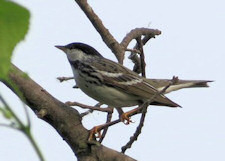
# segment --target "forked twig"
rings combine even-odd
[[[149,37],[155,37],[156,35],[160,35],[161,33],[161,31],[156,29],[142,28],[136,28],[132,30],[124,37],[124,38],[120,44],[125,48],[123,49],[126,49],[131,41],[134,39],[135,39],[141,36],[149,35]]]
[[[76,102],[71,102],[69,101],[65,103],[66,105],[71,106],[76,106],[80,107],[84,109],[97,110],[98,111],[112,113],[112,108],[108,107],[109,108],[102,108],[94,106],[90,106]]]
[[[93,112],[95,110],[92,109],[91,109],[87,110],[87,111],[80,114],[81,117],[83,117]],[[99,107],[103,104],[99,103],[94,106],[95,107]]]
[[[138,43],[136,43],[136,45],[132,48],[134,49],[130,49],[131,53],[129,57],[127,58],[131,59],[134,64],[133,71],[139,74],[140,73],[142,72],[141,65],[142,67],[141,63],[141,59],[138,55],[136,51],[137,49],[138,51]],[[151,34],[147,35],[145,35],[143,39],[142,37],[142,41],[143,47],[151,38],[155,38],[155,35]]]

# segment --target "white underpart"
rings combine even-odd
[[[132,95],[131,95],[116,89],[116,88],[109,87],[104,85],[100,86],[97,86],[87,82],[85,84],[85,78],[80,76],[78,71],[72,67],[75,78],[76,83],[81,90],[89,96],[94,99],[101,103],[106,104],[113,107],[128,107],[138,105],[138,100],[141,99],[136,96]]]
[[[123,75],[123,73],[111,73],[104,71],[97,70],[98,72],[105,76],[112,77],[118,77]]]
[[[183,88],[187,88],[194,85],[195,84],[191,82],[191,83],[180,84],[176,85],[171,85],[165,92],[165,94],[171,92],[171,91],[175,91],[180,89]],[[165,87],[161,87],[156,89],[159,91],[163,90],[163,88]]]

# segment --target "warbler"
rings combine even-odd
[[[69,62],[71,66],[76,84],[83,92],[92,98],[103,104],[113,107],[121,108],[122,107],[128,107],[137,105],[141,105],[147,101],[149,101],[152,97],[154,95],[164,88],[168,84],[170,80],[156,79],[147,79],[141,76],[120,64],[105,58],[95,49],[87,44],[77,42],[62,46],[54,46],[66,53]],[[166,93],[183,88],[196,87],[208,87],[207,82],[211,81],[194,81],[179,80],[176,85],[172,85],[164,92]],[[152,105],[156,105],[174,107],[181,107],[179,105],[168,98],[163,94],[158,94],[151,102]]]

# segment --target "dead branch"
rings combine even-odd
[[[139,38],[136,38],[138,46],[138,48],[140,52],[141,67],[141,72],[143,77],[146,77],[145,65],[146,66],[144,53],[142,40],[141,37],[137,37]]]
[[[140,43],[135,43],[137,44],[133,47],[134,48],[130,50],[131,52],[130,57],[129,55],[129,59],[131,59],[134,64],[133,71],[139,74],[139,73],[143,72],[142,68],[143,68],[141,61],[141,58],[136,54],[139,53],[139,54],[142,53],[138,50],[139,46]],[[126,47],[127,42],[129,45],[130,41],[131,41],[137,37],[137,34],[138,32],[141,33],[137,30],[141,30],[145,28],[139,28],[141,29],[137,29],[131,30],[131,32],[127,34],[127,35],[121,43],[122,45],[123,43]],[[143,47],[150,39],[155,37],[155,35],[157,35],[161,34],[161,31],[157,30],[150,29],[146,29],[149,30],[150,34],[144,35],[139,35],[139,37],[142,36],[144,36],[144,38],[142,38],[142,41]],[[140,52],[135,52],[138,51]],[[143,76],[143,73],[142,74]]]
[[[149,37],[155,37],[156,35],[160,35],[161,33],[161,31],[156,29],[142,28],[138,28],[131,30],[125,37],[120,44],[121,44],[124,49],[126,49],[127,48],[129,44],[132,40],[145,35],[149,35]]]

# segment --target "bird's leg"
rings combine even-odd
[[[119,115],[120,118],[121,116],[124,112],[122,109],[123,108],[120,108],[116,107],[116,109]]]
[[[122,109],[123,108],[116,108],[117,112],[118,110],[120,120],[126,124],[127,125],[131,122],[133,121],[131,120],[130,119],[129,117],[126,112],[125,114]],[[125,121],[126,119],[126,123]]]
[[[99,138],[101,138],[101,130],[102,130],[109,127],[110,126],[111,126],[120,122],[122,121],[120,119],[116,119],[118,120],[115,120],[111,122],[110,122],[100,125],[93,127],[90,131],[88,141],[89,141],[93,140],[94,137]],[[98,134],[97,135],[97,136],[94,135]]]
[[[132,119],[131,121],[130,116],[131,116],[135,114],[139,113],[143,106],[142,105],[130,111],[123,113],[120,117],[121,120],[124,124],[129,125],[127,124],[132,123]]]

